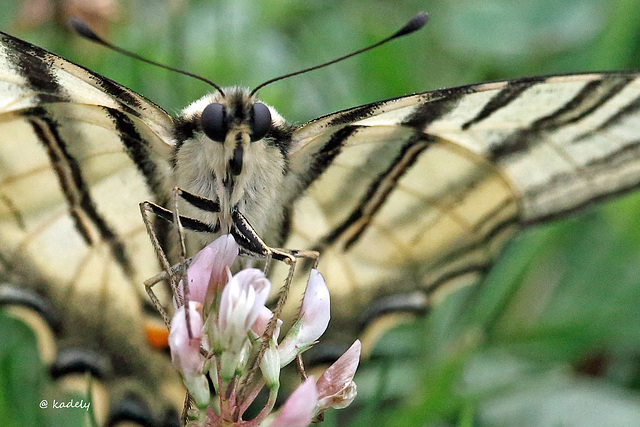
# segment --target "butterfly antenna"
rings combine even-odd
[[[382,40],[367,47],[358,50],[333,60],[314,66],[273,78],[259,85],[251,91],[251,95],[254,95],[257,91],[265,86],[277,81],[308,72],[331,65],[351,57],[375,48],[384,44],[392,40],[412,33],[422,28],[427,23],[428,15],[421,11],[410,20],[399,30],[390,36]]]
[[[221,87],[209,80],[205,78],[183,70],[172,67],[150,60],[139,55],[114,45],[99,37],[94,31],[90,29],[86,23],[75,17],[71,17],[68,22],[69,27],[79,35],[91,41],[99,44],[119,53],[152,65],[198,79],[210,85],[220,92],[224,96],[225,94]]]

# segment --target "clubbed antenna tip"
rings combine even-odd
[[[424,12],[420,12],[415,16],[402,28],[398,32],[391,37],[394,38],[400,37],[411,33],[416,31],[420,29],[427,23],[428,19],[428,14]]]
[[[85,38],[101,44],[105,44],[105,41],[102,39],[92,30],[83,21],[76,17],[71,17],[68,21],[68,26],[74,31],[81,36]]]

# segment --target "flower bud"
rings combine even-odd
[[[200,353],[200,347],[202,339],[202,333],[203,321],[199,310],[200,304],[191,300],[189,304],[189,324],[190,328],[187,327],[187,319],[185,305],[176,310],[171,322],[171,329],[169,335],[169,342],[173,364],[182,374],[185,385],[196,400],[196,404],[200,407],[204,407],[209,403],[210,393],[207,380],[202,370],[203,369],[204,359]]]
[[[227,268],[231,266],[235,260],[238,254],[238,247],[232,235],[228,234],[220,237],[205,247],[195,255],[188,269],[186,275],[189,281],[189,295],[185,296],[192,301],[199,301],[206,309],[210,306],[218,288],[227,282]],[[182,279],[179,284],[180,291],[184,294],[184,285]]]
[[[294,324],[285,338],[280,345],[281,359],[281,365],[283,366],[291,362],[296,356],[310,347],[323,334],[327,327],[330,319],[330,304],[329,291],[325,283],[323,276],[316,270],[312,269],[301,307],[298,320]]]

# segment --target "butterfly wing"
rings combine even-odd
[[[332,311],[339,328],[347,324],[341,320],[364,314],[376,298],[394,293],[413,292],[412,304],[423,305],[438,291],[443,293],[477,280],[489,267],[507,241],[524,225],[560,216],[600,199],[636,188],[640,182],[640,81],[636,72],[545,77],[467,86],[424,93],[371,104],[332,114],[303,125],[294,134],[290,157],[291,185],[300,182],[297,192],[307,191],[295,207],[288,247],[320,249],[320,267],[332,291],[332,297],[349,304],[334,304]]]
[[[62,311],[63,335],[61,345],[66,348],[87,347],[112,358],[116,374],[143,376],[155,387],[153,381],[170,376],[166,358],[152,352],[144,337],[141,296],[144,292],[143,281],[160,270],[140,217],[139,203],[144,200],[166,200],[166,181],[169,171],[172,119],[159,107],[120,85],[30,44],[5,34],[0,35],[0,276],[5,281],[35,289]]]

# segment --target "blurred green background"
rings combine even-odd
[[[483,283],[457,293],[435,308],[429,316],[386,335],[357,377],[359,396],[349,410],[329,413],[325,425],[452,426],[640,426],[640,196],[629,195],[554,223],[525,231],[511,244]],[[430,21],[423,31],[337,65],[280,82],[263,89],[259,95],[291,121],[300,123],[334,111],[390,97],[450,86],[535,75],[640,68],[640,0],[488,0],[319,1],[269,0],[199,1],[195,0],[92,2],[86,4],[113,4],[112,12],[90,10],[91,17],[105,16],[94,24],[115,43],[150,58],[205,76],[223,86],[238,84],[252,87],[272,77],[328,60],[388,36],[420,10],[430,13]],[[56,23],[55,13],[34,13],[48,1],[3,1],[0,28],[46,48],[120,82],[175,112],[210,89],[200,82],[130,60],[72,36]],[[0,405],[7,402],[7,386],[0,390]]]

